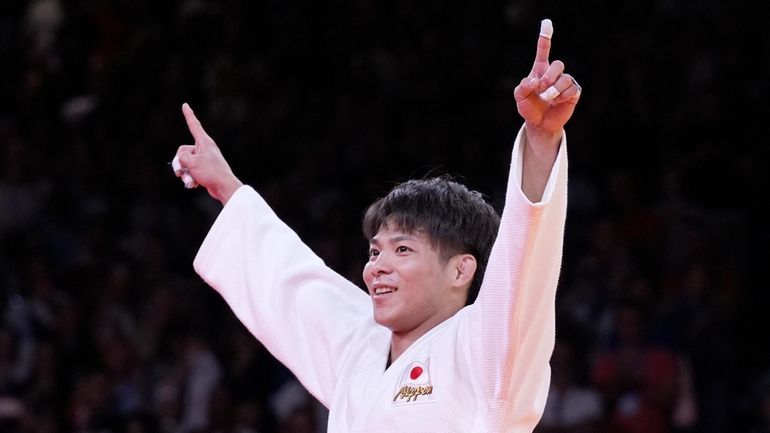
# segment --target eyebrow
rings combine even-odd
[[[414,240],[414,237],[410,235],[406,234],[400,234],[391,237],[387,239],[387,242],[391,243],[395,243],[406,240]],[[375,237],[376,238],[374,238],[370,240],[370,244],[376,245],[380,245],[381,244],[380,240]]]

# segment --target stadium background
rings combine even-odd
[[[324,412],[234,319],[222,300],[193,274],[191,260],[220,207],[199,190],[185,191],[167,164],[180,144],[191,143],[179,107],[189,101],[241,179],[252,185],[329,265],[359,284],[366,246],[358,228],[363,208],[399,180],[447,172],[486,194],[499,210],[511,141],[521,124],[510,92],[530,68],[540,20],[549,16],[556,26],[551,59],[561,59],[585,89],[579,108],[569,125],[571,184],[564,267],[559,290],[556,377],[582,397],[573,419],[591,423],[593,431],[697,432],[770,432],[770,370],[767,271],[767,102],[770,98],[767,20],[743,2],[674,0],[601,2],[521,1],[452,2],[292,1],[4,0],[0,6],[0,415],[0,431],[15,432],[322,432]],[[555,419],[540,432],[578,432],[568,421]]]

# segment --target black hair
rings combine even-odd
[[[421,232],[429,238],[443,260],[447,260],[457,254],[471,254],[476,258],[477,268],[468,291],[466,305],[473,303],[477,296],[486,267],[490,252],[498,231],[500,218],[495,209],[488,203],[480,192],[471,190],[454,180],[448,174],[436,177],[406,181],[396,186],[385,196],[378,199],[368,207],[364,215],[362,225],[364,235],[370,242],[381,228],[390,224],[405,232]]]

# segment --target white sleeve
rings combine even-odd
[[[327,267],[272,210],[258,193],[247,185],[237,190],[223,209],[207,235],[194,261],[194,269],[208,284],[219,292],[240,320],[276,358],[289,368],[303,384],[320,402],[328,407],[339,375],[338,369],[358,325],[372,316],[370,300],[362,290]]]
[[[478,367],[481,391],[486,399],[490,431],[531,431],[537,423],[544,408],[550,381],[550,369],[549,362],[555,339],[555,294],[560,271],[566,211],[567,173],[566,136],[564,136],[541,202],[534,204],[529,201],[521,189],[522,141],[525,137],[523,126],[515,141],[504,207],[499,232],[492,250],[478,298],[471,307],[468,321],[472,362]]]

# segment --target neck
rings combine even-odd
[[[411,338],[410,336],[399,336],[395,333],[393,333],[391,341],[390,357],[389,359],[388,366],[394,362],[410,345],[420,337]]]
[[[391,340],[390,359],[388,365],[392,363],[415,342],[426,333],[443,322],[446,318],[440,320],[425,322],[419,326],[419,327],[409,331],[392,331],[391,336]]]
[[[432,329],[439,325],[456,314],[464,306],[465,296],[457,297],[455,301],[446,303],[443,310],[437,312],[413,328],[406,327],[406,329],[393,329],[391,326],[391,342],[390,357],[388,362],[388,366],[392,363],[417,340]]]

